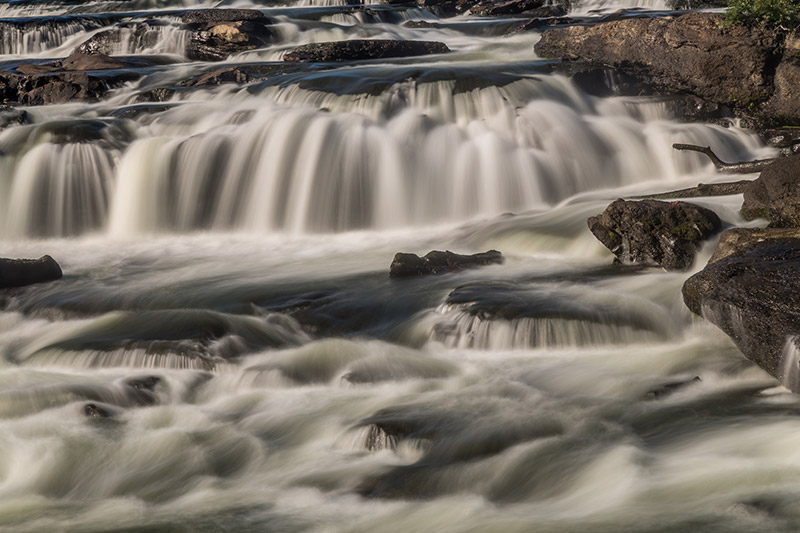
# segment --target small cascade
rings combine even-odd
[[[785,387],[795,392],[800,392],[800,348],[798,348],[798,342],[800,342],[800,338],[796,336],[791,336],[787,338],[783,349],[779,371],[779,380]]]
[[[139,24],[123,25],[108,31],[108,35],[104,35],[105,45],[102,49],[103,53],[113,56],[122,55],[131,55],[170,54],[184,56],[189,38],[189,33],[176,24],[155,24],[144,22]]]
[[[17,23],[9,20],[0,22],[0,55],[17,56],[51,56],[56,57],[68,55],[69,51],[61,48],[69,48],[78,44],[84,39],[88,37],[88,32],[98,29],[103,25],[100,21],[88,18],[66,18],[43,22]]]
[[[97,230],[103,225],[107,217],[109,200],[113,187],[113,180],[118,153],[100,145],[88,143],[55,144],[43,142],[28,152],[18,165],[5,209],[4,233],[8,236],[70,236]]]

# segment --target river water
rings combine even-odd
[[[454,51],[448,55],[353,63],[326,69],[306,66],[243,86],[230,84],[175,92],[165,104],[151,105],[146,95],[215,66],[185,59],[186,36],[174,13],[213,4],[160,0],[122,2],[5,2],[0,17],[42,23],[2,34],[2,66],[63,56],[98,31],[121,24],[117,55],[168,58],[101,101],[27,108],[30,122],[0,131],[0,232],[3,257],[55,256],[66,274],[61,281],[5,292],[0,301],[0,528],[4,531],[339,531],[455,532],[796,531],[800,525],[800,400],[742,357],[725,334],[687,312],[679,291],[688,274],[610,265],[612,257],[588,232],[585,221],[615,198],[724,180],[698,155],[672,152],[672,142],[702,143],[730,161],[770,155],[756,135],[735,125],[682,124],[663,97],[591,97],[533,53],[537,31],[503,35],[509,21],[463,16],[443,19],[435,10],[375,4],[367,10],[332,3],[234,4],[260,9],[272,19],[280,37],[271,46],[230,57],[224,64],[271,64],[298,43],[359,38],[442,40]],[[468,253],[497,249],[505,255],[505,264],[438,276],[393,281],[387,271],[395,251],[426,253],[433,248]],[[583,15],[626,7],[665,9],[664,3],[587,0],[572,7]],[[697,199],[731,225],[740,225],[740,197]],[[134,37],[130,22],[157,21],[145,42]],[[694,270],[705,264],[716,243],[703,247]],[[428,20],[434,27],[405,28],[405,20]]]

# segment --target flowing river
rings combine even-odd
[[[308,0],[283,4],[235,2],[267,14],[278,37],[269,46],[233,55],[219,65],[185,58],[187,35],[177,18],[185,10],[221,6],[189,0],[63,1],[1,2],[0,68],[66,57],[78,45],[109,27],[120,33],[111,55],[163,60],[97,102],[27,107],[27,122],[0,130],[0,256],[54,256],[65,270],[63,280],[0,293],[0,531],[546,532],[795,531],[800,527],[800,400],[744,358],[725,335],[684,308],[679,290],[689,274],[611,265],[612,256],[588,232],[585,220],[618,198],[724,180],[700,155],[671,150],[674,141],[706,145],[731,162],[771,155],[754,133],[737,126],[682,122],[667,97],[591,97],[533,49],[540,32],[507,32],[514,18],[445,17],[434,8]],[[152,94],[213,67],[244,65],[271,68],[298,44],[361,38],[442,41],[451,54],[327,65],[303,65],[252,81],[173,91],[157,101]],[[437,276],[390,280],[387,270],[395,252],[427,253],[432,248],[470,254],[496,248],[505,255],[505,264]],[[665,10],[665,2],[584,0],[572,12],[589,19],[619,8]],[[719,214],[726,225],[740,225],[741,196],[696,199]],[[703,247],[693,270],[702,269],[716,243]]]

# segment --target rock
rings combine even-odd
[[[180,18],[191,32],[186,51],[188,59],[204,61],[217,61],[225,59],[231,55],[266,46],[272,39],[272,33],[270,29],[271,21],[261,11],[245,9],[206,9],[188,12]]]
[[[0,258],[0,288],[7,288],[24,286],[32,284],[60,279],[62,276],[62,271],[58,263],[49,254],[36,259],[16,259]]]
[[[495,250],[490,250],[486,252],[470,255],[462,255],[447,251],[431,251],[422,258],[412,253],[397,253],[394,258],[390,267],[390,277],[407,277],[428,274],[435,274],[462,270],[468,268],[492,264],[502,264],[504,260],[501,253]]]
[[[219,85],[225,83],[229,83],[244,84],[249,82],[253,79],[246,69],[239,67],[224,67],[207,72],[197,77],[181,82],[180,86],[186,87]]]
[[[284,61],[293,62],[331,62],[365,60],[404,57],[446,53],[450,51],[444,43],[431,41],[377,40],[356,40],[315,43],[300,46],[284,54]]]
[[[14,125],[20,125],[28,122],[28,112],[6,105],[0,105],[0,131]]]
[[[677,17],[645,18],[630,18],[593,25],[563,27],[546,30],[534,49],[542,57],[562,57],[580,59],[630,71],[645,78],[650,84],[676,90],[686,90],[717,103],[746,108],[766,100],[772,93],[772,72],[779,59],[778,53],[780,38],[777,32],[762,27],[724,26],[721,15],[710,13],[691,12]]]
[[[717,251],[704,269],[687,280],[682,289],[684,301],[691,311],[702,316],[717,326],[730,336],[745,356],[779,379],[786,377],[783,370],[784,352],[788,341],[800,333],[800,230],[792,228],[772,229],[737,228],[723,232]],[[792,383],[783,383],[796,392],[800,389],[796,379]]]
[[[666,3],[669,9],[680,10],[694,10],[705,9],[724,8],[728,7],[727,0],[670,0]]]
[[[502,2],[494,2],[482,3],[472,7],[470,10],[471,14],[482,16],[492,16],[518,14],[524,12],[540,8],[545,4],[545,0],[509,0]]]
[[[662,399],[684,389],[689,386],[703,381],[698,375],[693,378],[688,380],[668,382],[657,387],[647,392],[644,399],[653,400]]]
[[[113,411],[106,406],[102,406],[94,403],[86,403],[83,408],[83,413],[87,418],[98,419],[110,418],[114,415]]]
[[[775,90],[773,95],[763,108],[773,120],[783,123],[800,124],[800,88],[800,57],[785,58],[778,66],[775,75],[774,82]]]
[[[213,26],[220,23],[246,21],[257,21],[269,24],[269,19],[262,12],[252,9],[201,9],[188,11],[180,15],[180,20],[185,24],[204,24]]]
[[[744,202],[742,206],[742,215],[749,220],[756,218],[767,218],[770,222],[770,227],[800,227],[800,155],[794,155],[789,157],[777,159],[762,171],[759,177],[751,182],[744,192]]]
[[[616,263],[641,263],[661,266],[667,270],[687,270],[692,265],[699,243],[720,230],[721,222],[717,215],[711,210],[685,202],[664,202],[653,200],[628,201],[620,199],[609,205],[602,214],[589,218],[587,222],[590,230],[601,243],[614,253]]]
[[[75,51],[60,63],[63,70],[72,71],[104,70],[122,68],[126,64],[103,53],[84,53],[79,51]]]

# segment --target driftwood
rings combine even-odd
[[[691,198],[736,195],[744,193],[746,187],[753,182],[750,180],[739,180],[741,181],[706,184],[701,183],[694,187],[687,188],[661,193],[652,194],[633,197],[635,199],[653,199],[662,200]]]
[[[689,144],[675,143],[672,148],[682,151],[692,151],[701,153],[709,157],[718,171],[727,173],[740,174],[752,173],[761,171],[775,160],[774,158],[769,159],[749,161],[737,163],[727,163],[723,161],[708,147]]]

